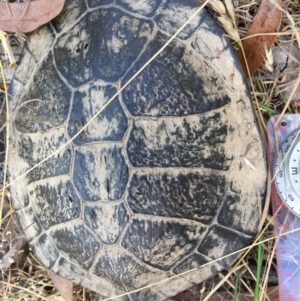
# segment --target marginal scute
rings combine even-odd
[[[109,85],[105,86],[95,84],[91,86],[90,85],[86,86],[75,93],[68,125],[68,132],[71,138],[80,131],[82,131],[79,136],[75,138],[74,143],[80,145],[91,142],[106,141],[121,141],[127,128],[127,119],[121,106],[118,99],[114,99],[83,131],[82,129],[91,119],[110,99],[118,91],[114,87]]]
[[[175,274],[179,274],[199,267],[204,264],[205,264],[208,262],[206,258],[202,255],[197,253],[193,253],[187,257],[176,266],[173,270]]]
[[[179,292],[181,292],[185,290],[185,288],[190,288],[192,284],[192,283],[188,281],[188,277],[177,277],[169,280],[170,281],[164,281],[157,284],[155,286],[156,291],[157,291],[161,294],[166,297],[170,295],[173,296],[174,296]],[[168,279],[166,278],[164,278],[164,280]],[[164,299],[161,300],[165,300],[165,297]]]
[[[53,25],[57,32],[60,32],[69,26],[83,14],[86,10],[86,6],[85,1],[66,0],[65,2],[63,11],[52,21]]]
[[[196,172],[163,171],[165,172],[154,172],[146,174],[135,173],[130,181],[128,203],[134,213],[141,213],[150,215],[182,218],[195,220],[205,224],[209,224],[215,216],[220,204],[223,200],[220,196],[225,193],[226,176],[211,172],[204,173]]]
[[[35,213],[32,208],[29,206],[25,208],[20,210],[17,210],[16,213],[20,222],[22,229],[24,229],[24,233],[26,236],[29,242],[31,241],[40,235],[43,231],[41,226],[35,215]]]
[[[44,59],[39,67],[35,69],[35,73],[31,80],[32,85],[29,88],[27,93],[23,97],[22,102],[32,100],[32,101],[21,107],[18,111],[15,122],[17,130],[24,133],[35,133],[45,131],[63,125],[67,118],[71,93],[58,74],[53,62],[52,54],[50,53],[45,60]]]
[[[134,293],[130,294],[130,301],[139,301],[144,300],[151,301],[155,301],[163,299],[165,299],[164,296],[153,290],[155,289],[152,288],[146,288],[136,293]]]
[[[26,90],[24,86],[20,82],[15,79],[13,80],[14,84],[9,88],[10,94],[8,95],[10,106],[11,104],[11,110],[14,111],[19,104],[20,101]]]
[[[94,268],[94,274],[104,277],[108,279],[113,283],[116,288],[125,290],[125,291],[133,287],[140,287],[151,283],[152,279],[158,276],[162,272],[158,271],[154,272],[150,270],[147,266],[139,263],[133,256],[129,256],[128,253],[123,251],[122,248],[115,248],[112,246],[104,249],[100,257],[97,258],[97,262]]]
[[[243,195],[235,193],[227,193],[226,197],[225,197],[223,206],[218,217],[218,224],[237,230],[248,235],[255,235],[258,226],[259,220],[259,215],[253,215],[253,212],[259,211],[258,204],[253,203],[249,203],[249,198],[254,197],[247,194]],[[245,210],[246,207],[249,210]]]
[[[11,196],[14,201],[14,209],[17,211],[23,209],[29,205],[30,203],[29,190],[26,181],[20,181],[18,190],[12,190],[11,192]]]
[[[44,229],[48,229],[49,227],[75,219],[79,217],[81,212],[81,203],[79,198],[70,180],[67,177],[62,180],[58,178],[54,179],[50,182],[47,180],[34,185],[34,189],[30,193],[31,200],[35,200],[32,206],[34,206],[36,214],[42,225]]]
[[[202,265],[209,266],[209,270],[210,269],[214,266],[215,266],[215,263],[214,263],[207,265],[208,262],[213,260],[208,260],[202,255],[198,253],[193,253],[187,257],[178,264],[173,270],[175,274],[178,274],[183,273],[187,271],[190,271],[194,269],[200,268]]]
[[[206,62],[210,62],[218,61],[223,58],[222,52],[227,49],[229,45],[228,42],[220,37],[220,33],[224,34],[221,28],[216,28],[215,32],[211,32],[210,27],[214,25],[214,20],[207,18],[205,23],[195,32],[191,39],[191,47],[197,52],[204,58]],[[215,41],[213,49],[211,49],[211,40]],[[232,60],[229,56],[227,60]]]
[[[123,100],[131,114],[137,116],[183,116],[205,112],[222,107],[230,102],[230,98],[227,91],[223,87],[223,80],[206,62],[199,60],[191,59],[191,54],[184,43],[179,41],[174,41],[136,78],[124,91],[123,96]],[[166,36],[158,32],[155,40],[151,41],[140,59],[128,73],[123,81],[123,85],[139,70],[141,66],[149,60],[155,53],[161,49],[167,41]]]
[[[32,246],[32,250],[43,263],[46,267],[52,268],[54,265],[56,261],[59,256],[58,250],[55,247],[53,243],[50,239],[48,235],[44,234],[36,240]]]
[[[154,18],[160,30],[167,31],[169,35],[174,35],[179,28],[184,25],[184,23],[188,21],[189,17],[199,8],[199,4],[193,0],[186,0],[183,2],[180,0],[167,0],[164,5],[160,7],[160,13]],[[206,14],[197,14],[189,23],[178,35],[179,38],[184,39],[189,38],[192,33],[198,29],[201,24],[206,18]],[[189,14],[187,14],[187,6],[189,11]]]
[[[224,269],[224,266],[220,265],[219,262],[204,256],[196,252],[188,255],[188,256],[175,267],[173,271],[177,274],[184,273],[188,271],[190,272],[186,274],[186,280],[192,284],[196,284],[200,283],[208,278],[212,275],[216,275],[216,274]]]
[[[129,216],[123,203],[117,204],[112,204],[102,203],[102,204],[91,206],[85,206],[84,213],[84,220],[87,226],[89,226],[99,237],[104,243],[111,244],[115,243],[119,237],[127,222],[129,218]]]
[[[191,45],[201,56],[201,60],[208,62],[210,66],[223,80],[222,86],[226,86],[233,91],[244,90],[243,95],[248,94],[244,77],[240,65],[228,40],[222,37],[224,34],[221,28],[215,27],[214,31],[211,30],[215,23],[213,19],[207,18],[205,22],[193,35],[191,39]],[[248,116],[252,118],[252,113]]]
[[[43,57],[47,55],[49,52],[54,41],[55,37],[53,32],[51,29],[50,25],[47,25],[40,27],[33,32],[36,34],[30,35],[29,35],[26,41],[26,44],[25,49],[27,49],[36,61],[37,62],[38,62],[43,59]],[[28,74],[26,77],[27,81],[31,74]],[[23,60],[19,63],[23,65]],[[43,47],[40,46],[43,45]]]
[[[212,226],[204,240],[203,239],[201,243],[198,248],[199,253],[203,254],[213,259],[217,259],[227,254],[230,254],[235,251],[240,249],[244,246],[248,245],[250,242],[250,238],[240,233],[232,231],[226,228],[218,226]],[[224,266],[228,266],[236,256],[232,256],[218,261],[219,264],[224,264]]]
[[[73,262],[85,269],[89,269],[91,266],[94,259],[95,255],[99,250],[101,246],[100,244],[91,233],[84,225],[78,222],[70,227],[70,224],[61,228],[50,231],[50,236],[54,242],[58,250],[64,254]]]
[[[85,276],[82,270],[75,265],[67,259],[63,257],[59,259],[59,260],[53,268],[53,271],[58,274],[61,275],[66,278],[75,282],[76,283],[81,283]]]
[[[241,157],[239,163],[237,162],[235,167],[231,172],[235,174],[228,183],[227,193],[220,209],[220,212],[217,218],[219,224],[229,228],[234,229],[244,234],[252,236],[256,234],[258,226],[260,222],[264,200],[265,188],[265,180],[262,180],[258,175],[258,170],[253,169],[247,162],[252,162],[257,169],[256,163],[257,161],[257,153],[259,153],[258,144],[253,140],[244,146],[244,150],[240,152],[246,157]],[[245,135],[249,135],[249,137],[253,137],[253,128],[247,129],[246,127],[245,131]],[[261,200],[260,203],[251,200]]]
[[[54,48],[55,60],[59,70],[64,77],[74,86],[82,85],[95,78],[107,81],[118,81],[134,61],[144,46],[148,37],[153,29],[153,24],[149,21],[135,18],[121,11],[114,8],[108,8],[89,13],[77,24],[65,34],[59,38]],[[101,56],[95,55],[95,51],[102,54]]]
[[[67,138],[64,129],[63,128],[50,131],[46,133],[24,134],[19,134],[18,141],[19,146],[18,149],[18,154],[20,158],[27,162],[29,168],[33,167],[62,146],[67,142]],[[26,175],[28,183],[45,178],[66,174],[69,172],[71,164],[71,149],[69,145],[41,164]]]
[[[142,167],[146,166],[151,167],[201,167],[219,170],[228,170],[234,156],[225,149],[228,132],[228,125],[221,113],[217,112],[213,112],[205,115],[194,115],[185,117],[169,118],[160,118],[156,120],[150,119],[142,119],[134,121],[127,147],[127,154],[132,165],[136,167]]]
[[[114,288],[112,284],[104,279],[105,278],[100,278],[90,272],[90,273],[85,274],[85,276],[81,283],[82,286],[84,287],[88,287],[93,291],[97,292],[101,292],[102,295],[106,296],[110,296],[114,295],[113,290],[114,292]]]
[[[200,238],[206,227],[195,224],[187,223],[179,219],[177,220],[167,220],[151,218],[147,219],[143,219],[133,218],[130,223],[122,240],[122,246],[142,261],[154,267],[164,270],[169,270],[175,262],[194,249],[195,245]]]
[[[25,67],[26,65],[26,68],[17,68],[14,74],[14,78],[24,85],[26,85],[28,74],[32,74],[34,69],[36,65],[36,63],[32,55],[29,51],[24,51],[21,58],[22,65],[23,63]]]
[[[84,200],[88,201],[109,200],[116,200],[122,197],[127,183],[128,175],[128,168],[121,152],[121,148],[113,144],[107,146],[97,145],[95,144],[90,146],[86,146],[75,152],[75,168],[73,177],[76,186]]]

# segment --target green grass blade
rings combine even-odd
[[[260,291],[261,273],[263,260],[264,254],[264,250],[261,243],[258,245],[257,260],[257,265],[256,282],[254,294],[254,301],[258,301],[259,299]],[[258,240],[259,242],[263,241],[263,236],[261,235]]]
[[[235,285],[234,296],[233,301],[238,301],[239,284],[240,282],[240,270],[237,270],[236,274]]]

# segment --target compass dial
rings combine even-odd
[[[279,147],[278,153],[274,160],[273,173],[275,175],[274,180],[275,185],[278,193],[282,200],[290,210],[300,217],[300,142],[299,129],[288,136]]]

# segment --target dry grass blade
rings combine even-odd
[[[7,113],[6,115],[8,119],[9,117],[9,109],[8,96],[8,92],[5,78],[4,69],[2,64],[2,60],[0,58],[0,71],[1,71],[4,84],[5,96],[5,100],[7,108]],[[7,163],[9,151],[8,147],[9,143],[9,136],[7,133],[6,138],[6,152],[4,168],[4,172],[3,187],[7,186],[6,185],[6,179]],[[2,213],[4,200],[5,192],[5,191],[3,188],[1,192],[1,197],[0,212]],[[0,227],[2,224],[2,215],[1,213],[0,216]],[[7,127],[9,131],[9,123],[7,126]]]
[[[297,90],[300,83],[300,74],[299,72],[298,77],[294,85],[294,87],[291,93],[289,98],[286,103],[283,110],[282,111],[278,119],[275,124],[275,129],[281,121],[282,117],[285,113],[287,109],[290,104],[291,100],[293,97],[296,91]]]
[[[29,293],[29,295],[33,295],[40,299],[41,300],[48,301],[48,298],[46,298],[37,293],[33,290],[25,288],[26,287],[21,287],[21,286],[10,283],[9,286],[12,286],[10,287],[15,288],[21,291],[23,291]],[[7,283],[3,281],[0,280],[0,283],[4,285],[7,285]],[[22,301],[22,298],[21,299]]]
[[[225,1],[226,8],[229,16],[234,23],[235,23],[235,12],[232,0],[225,0],[224,3]]]
[[[27,101],[26,101],[21,104],[11,113],[9,118],[6,121],[0,128],[0,132],[2,132],[9,122],[11,122],[14,118],[18,112],[22,107],[26,107],[27,104],[34,102],[38,102],[42,103],[43,102],[39,99],[32,99]]]
[[[270,208],[271,194],[271,179],[270,168],[268,171],[268,176],[266,185],[267,185],[266,197],[265,198],[265,205],[262,214],[260,222],[258,226],[258,233],[260,233],[263,228],[265,221],[267,220],[269,208]],[[268,221],[266,222],[270,224],[273,221]]]
[[[273,245],[272,252],[267,254],[268,258],[267,263],[267,267],[266,274],[268,275],[270,270],[273,259],[275,254],[276,248],[276,244],[274,243]],[[266,277],[265,276],[263,283],[260,296],[259,301],[263,301],[266,297],[268,300],[267,291],[267,282],[268,278]]]
[[[218,17],[217,17],[219,21],[223,26],[223,27],[231,38],[235,41],[238,42],[240,41],[240,37],[232,22],[228,17],[224,16],[220,16]]]
[[[222,15],[226,15],[226,9],[223,3],[219,0],[211,0],[210,2],[209,0],[209,5],[217,12]]]
[[[224,282],[226,282],[231,275],[231,273],[236,273],[235,272],[244,266],[244,264],[236,266],[230,271],[232,272],[227,274],[224,278],[223,276],[223,278],[215,288],[207,295],[203,301],[209,301],[209,299],[218,289]]]
[[[10,66],[11,68],[15,68],[17,65],[16,61],[9,42],[7,33],[3,32],[5,31],[0,30],[0,38],[1,42],[6,54],[8,57],[10,62]]]
[[[240,42],[240,37],[238,32],[236,28],[235,19],[235,12],[232,0],[225,0],[225,7],[224,4],[219,0],[214,0],[209,2],[209,4],[212,8],[218,15],[217,18],[218,20],[221,24],[223,28],[229,36],[232,39],[237,42]]]
[[[273,65],[274,61],[273,59],[272,50],[268,50],[265,44],[265,65],[268,70],[268,71],[272,73],[274,70]]]

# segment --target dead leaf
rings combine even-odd
[[[64,5],[65,0],[38,0],[34,1],[20,3],[0,3],[0,29],[4,31],[11,32],[30,32],[34,30],[40,26],[48,22],[57,16],[61,12]]]
[[[59,275],[52,272],[51,273],[51,279],[53,283],[54,286],[61,295],[65,300],[66,301],[72,301],[73,299],[73,282]]]
[[[276,38],[276,35],[267,35],[265,34],[275,33],[278,31],[281,23],[282,15],[282,11],[277,7],[282,7],[282,0],[263,0],[258,11],[257,15],[254,17],[253,22],[247,34],[247,38],[248,36],[259,35],[249,38],[245,39],[242,43],[245,55],[249,70],[251,76],[259,67],[263,62],[266,55],[265,50],[271,48]],[[239,50],[238,57],[245,75],[248,76],[246,65],[243,54],[241,50]]]
[[[267,290],[267,295],[271,301],[280,301],[279,298],[279,287],[277,286],[273,286],[275,287],[268,287]]]

